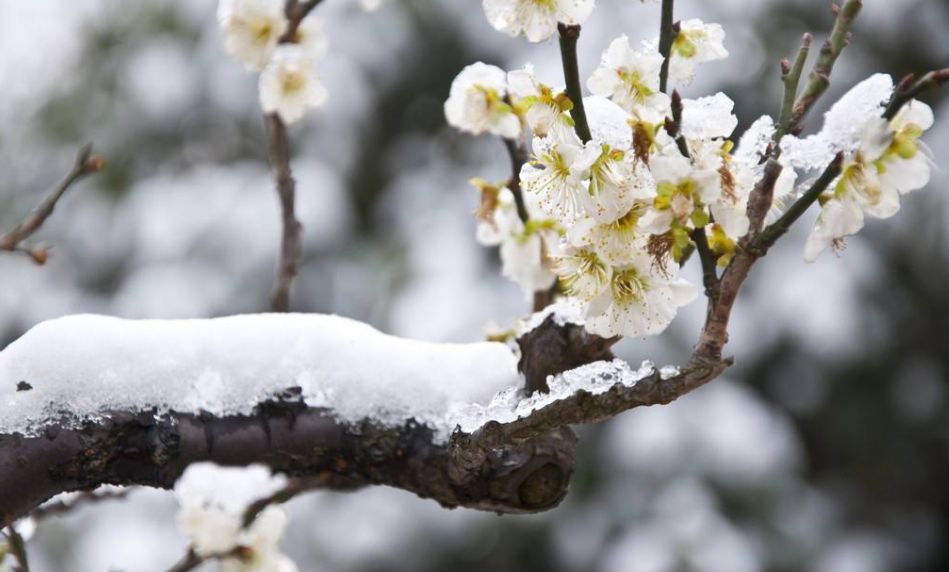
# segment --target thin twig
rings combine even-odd
[[[805,193],[793,203],[779,219],[767,227],[754,241],[755,249],[765,252],[782,236],[790,229],[791,225],[803,215],[806,211],[820,196],[841,172],[843,161],[843,154],[840,152]]]
[[[21,243],[38,231],[53,212],[58,202],[72,185],[87,175],[99,171],[104,165],[104,161],[101,156],[92,154],[92,144],[86,144],[79,151],[72,167],[65,177],[41,203],[16,227],[4,235],[0,235],[0,251],[21,252],[30,256],[36,263],[41,264],[45,263],[47,255],[46,250],[40,247],[30,248],[23,247]]]
[[[285,11],[288,21],[288,25],[286,30],[279,40],[282,43],[293,43],[295,39],[300,26],[303,20],[322,0],[309,0],[302,2],[298,0],[288,0],[285,7]]]
[[[288,312],[290,304],[290,291],[297,272],[302,250],[301,243],[301,225],[295,215],[295,181],[293,177],[290,162],[290,146],[285,124],[277,114],[273,113],[264,116],[269,148],[269,158],[275,181],[281,209],[282,226],[280,256],[271,299],[271,309],[276,312]],[[296,43],[299,27],[303,20],[323,0],[286,0],[285,13],[289,22],[287,29],[278,41],[281,43]]]
[[[681,154],[686,158],[691,160],[691,156],[687,141],[682,133],[682,119],[684,106],[681,96],[677,90],[673,90],[671,98],[671,110],[672,116],[671,120],[667,117],[664,127],[667,132],[674,140]]]
[[[781,61],[782,79],[784,86],[784,92],[779,120],[773,138],[773,142],[778,145],[790,126],[800,80],[809,52],[813,39],[811,34],[805,33],[802,38],[800,47],[792,65],[787,59]]]
[[[520,172],[527,160],[527,151],[523,142],[502,138],[504,142],[510,158],[512,169],[512,175],[508,182],[508,188],[513,194],[518,215],[521,221],[525,223],[528,221],[529,217],[523,197],[523,191],[520,184]]]
[[[567,94],[573,105],[570,113],[575,125],[576,133],[584,143],[590,141],[592,137],[585,112],[577,58],[577,44],[581,29],[580,25],[568,25],[561,23],[558,25],[559,35],[559,42]]]
[[[696,250],[699,254],[703,275],[703,283],[706,295],[709,299],[714,301],[718,297],[719,279],[716,268],[716,258],[709,246],[706,233],[704,228],[700,227],[694,229],[690,234]]]
[[[291,172],[289,141],[285,125],[276,113],[265,115],[266,130],[269,144],[269,156],[282,212],[282,235],[280,255],[273,293],[271,298],[272,308],[275,312],[289,312],[289,299],[292,283],[297,273],[298,264],[301,253],[301,226],[295,215],[295,181]]]
[[[924,75],[919,80],[913,81],[913,76],[908,76],[898,85],[891,98],[884,112],[883,117],[888,120],[892,120],[903,106],[921,93],[930,89],[949,83],[949,68],[943,68],[943,69],[931,71]]]
[[[15,562],[12,568],[13,572],[31,572],[25,547],[25,542],[23,538],[12,524],[6,529],[5,533],[10,552],[13,557]]]
[[[660,91],[667,92],[668,79],[670,63],[671,50],[675,37],[678,33],[677,26],[674,22],[674,0],[662,0],[662,7],[659,43],[659,51],[663,58],[663,61],[660,72]]]
[[[842,7],[833,4],[835,19],[830,36],[823,46],[803,92],[794,105],[786,132],[793,133],[798,129],[806,115],[829,86],[830,78],[834,65],[842,52],[849,42],[850,38],[849,28],[862,7],[862,0],[845,0]]]

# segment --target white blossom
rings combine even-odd
[[[556,34],[558,22],[569,24],[582,24],[588,17],[594,7],[595,0],[483,0],[483,8],[490,25],[497,30],[512,36],[524,35],[529,42],[540,42],[546,40]]]
[[[363,11],[370,12],[377,10],[383,2],[383,0],[358,0],[358,4]]]
[[[647,208],[647,203],[638,201],[629,208],[626,213],[612,221],[606,222],[599,222],[591,217],[586,218],[578,222],[567,230],[567,236],[570,243],[576,246],[592,250],[602,259],[612,265],[622,265],[628,263],[631,257],[643,247],[641,240],[643,233],[639,226],[640,220]]]
[[[593,250],[586,248],[578,248],[562,242],[557,254],[552,257],[553,269],[563,284],[566,294],[583,301],[590,301],[608,287],[612,273],[612,267]]]
[[[507,100],[507,74],[499,68],[479,61],[464,68],[454,80],[451,87],[449,97],[443,106],[448,123],[462,131],[477,135],[488,132],[510,139],[520,138],[522,130],[520,120]]]
[[[696,295],[696,290],[691,284],[666,273],[667,269],[676,266],[672,264],[660,265],[647,255],[643,246],[627,265],[613,268],[609,287],[590,302],[587,308],[587,331],[605,337],[610,337],[619,335],[635,337],[661,334],[676,315],[678,308],[692,301]]]
[[[248,527],[242,527],[243,517],[249,505],[256,500],[267,497],[287,485],[284,477],[272,475],[267,467],[259,465],[237,468],[224,468],[211,463],[197,463],[188,467],[174,488],[180,507],[176,520],[179,528],[197,554],[204,557],[224,555],[238,547],[242,550],[240,557],[221,559],[221,569],[225,572],[293,572],[297,569],[286,557],[279,553],[278,544],[286,526],[286,515],[281,507],[274,505],[266,507]]]
[[[725,36],[723,28],[718,24],[706,24],[698,19],[691,19],[680,22],[680,29],[673,41],[670,55],[669,76],[671,80],[685,84],[690,83],[694,75],[694,68],[696,64],[723,59],[727,57],[728,53],[723,44]]]
[[[218,21],[224,33],[226,50],[249,69],[259,71],[264,68],[277,46],[280,36],[286,31],[288,24],[284,11],[284,0],[221,0],[218,9]]]
[[[517,111],[523,114],[526,121],[535,136],[546,137],[555,130],[574,130],[573,120],[567,112],[574,106],[562,89],[556,90],[536,80],[532,66],[528,65],[523,69],[508,72],[507,77],[509,91]]]
[[[570,168],[577,177],[585,180],[586,192],[580,194],[580,201],[586,214],[601,223],[609,223],[626,214],[637,200],[651,198],[655,193],[655,185],[649,170],[643,165],[634,161],[632,152],[612,148],[607,143],[598,144],[592,140],[577,156]]]
[[[840,175],[832,185],[832,191],[822,198],[822,210],[805,246],[805,260],[812,261],[828,246],[839,248],[844,237],[854,234],[863,227],[865,216],[883,219],[893,216],[900,209],[900,195],[924,187],[930,180],[930,163],[918,138],[933,124],[932,110],[923,102],[911,101],[890,122],[877,116],[866,122],[861,132],[859,148],[846,161]]]
[[[540,210],[547,215],[568,224],[582,214],[587,191],[580,174],[571,168],[583,148],[578,136],[570,132],[562,140],[556,137],[534,138],[534,159],[523,166],[520,173],[521,184],[526,194],[535,196]]]
[[[302,46],[291,44],[285,44],[278,47],[260,76],[259,85],[259,99],[264,113],[277,113],[285,123],[290,124],[302,119],[308,110],[322,105],[326,101],[327,91],[317,76],[314,64]]]
[[[588,80],[587,85],[591,92],[597,95],[610,98],[616,103],[631,113],[638,106],[664,108],[668,107],[668,96],[659,91],[660,73],[663,59],[654,45],[644,45],[639,51],[634,51],[630,45],[627,36],[623,35],[613,40],[602,56],[601,63]]]
[[[512,191],[506,187],[492,185],[480,179],[473,179],[472,184],[481,190],[481,204],[477,212],[477,241],[484,246],[499,246],[502,265],[502,275],[518,284],[528,299],[537,291],[549,288],[556,278],[552,271],[552,263],[549,256],[557,246],[560,236],[560,228],[553,220],[541,218],[536,203],[525,196],[525,208],[529,216],[526,225],[520,218]]]
[[[709,219],[704,207],[718,199],[721,193],[721,182],[719,173],[711,169],[703,170],[694,169],[690,161],[679,155],[654,157],[650,164],[653,176],[656,181],[656,195],[650,209],[643,217],[640,224],[644,231],[654,234],[662,234],[671,229],[686,229],[705,225]]]
[[[306,56],[315,62],[326,55],[328,44],[325,33],[323,29],[323,20],[312,15],[310,15],[303,19],[292,41],[293,44],[301,46]]]

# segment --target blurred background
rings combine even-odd
[[[945,166],[949,157],[949,90],[927,96],[938,122],[926,136],[936,167],[930,188],[906,197],[900,217],[873,222],[841,252],[804,265],[803,245],[812,215],[756,268],[737,307],[728,351],[739,359],[725,377],[667,407],[636,410],[598,426],[581,428],[580,460],[569,497],[555,511],[528,517],[449,511],[401,491],[376,487],[353,494],[315,493],[290,503],[291,526],[284,545],[303,571],[867,572],[949,570],[949,206]],[[0,229],[14,225],[67,170],[80,143],[91,140],[108,161],[108,168],[71,191],[37,238],[54,249],[45,268],[19,256],[0,255],[0,348],[42,320],[80,311],[162,319],[267,311],[279,233],[276,196],[270,184],[255,77],[225,55],[212,1],[8,0],[0,1]],[[295,310],[337,313],[369,322],[389,333],[431,340],[475,340],[489,319],[507,325],[528,309],[517,287],[499,277],[497,253],[475,245],[472,213],[479,197],[465,182],[473,175],[500,181],[508,176],[507,154],[498,139],[463,136],[446,127],[441,108],[453,76],[465,65],[479,59],[513,69],[531,61],[545,83],[561,83],[557,44],[530,45],[491,30],[475,0],[391,0],[375,13],[362,13],[354,0],[327,0],[319,9],[332,48],[319,68],[331,95],[328,104],[292,130],[305,256],[291,303]],[[776,114],[781,90],[777,61],[792,55],[804,30],[823,38],[832,20],[825,0],[678,0],[676,16],[723,23],[731,58],[701,67],[687,97],[723,90],[736,101],[741,130],[763,113]],[[166,569],[186,549],[174,528],[175,499],[165,491],[139,490],[126,499],[90,507],[41,523],[29,545],[34,572],[156,571]],[[941,0],[867,0],[850,45],[835,71],[833,86],[808,125],[819,128],[821,112],[855,82],[878,70],[900,76],[949,64],[949,4]],[[610,39],[624,32],[635,42],[658,34],[658,6],[629,0],[600,0],[581,37],[581,72],[590,73]],[[681,363],[696,339],[705,306],[697,301],[659,339],[623,341],[618,351],[626,359]]]

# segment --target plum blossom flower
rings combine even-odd
[[[509,91],[517,111],[523,114],[534,135],[538,137],[546,137],[555,130],[573,130],[574,123],[568,112],[573,108],[573,104],[563,90],[556,90],[536,80],[532,66],[528,65],[524,69],[508,72],[507,78]]]
[[[865,216],[883,219],[893,216],[900,209],[900,195],[924,187],[930,179],[930,163],[918,139],[933,123],[933,114],[928,105],[914,100],[906,105],[891,121],[876,117],[866,122],[861,132],[860,145],[845,164],[840,175],[832,185],[832,191],[821,197],[822,209],[805,246],[805,261],[812,262],[828,246],[839,248],[844,237],[855,234],[864,226]]]
[[[663,109],[668,108],[669,100],[667,95],[659,91],[660,79],[660,71],[663,59],[654,45],[645,45],[638,51],[633,50],[629,43],[627,36],[623,35],[613,40],[602,56],[601,63],[588,80],[587,85],[591,92],[597,95],[609,98],[629,112],[634,111],[638,105]]]
[[[719,198],[721,191],[720,175],[716,171],[694,169],[690,161],[680,156],[660,156],[654,158],[651,164],[652,173],[656,181],[656,195],[652,205],[641,221],[642,228],[647,232],[654,234],[662,234],[670,230],[685,229],[704,226],[708,221],[708,215],[704,207]]]
[[[681,22],[679,31],[673,41],[670,57],[669,75],[672,80],[680,83],[687,84],[691,82],[694,76],[694,69],[696,64],[709,62],[726,58],[728,53],[723,44],[725,36],[723,28],[718,24],[706,24],[698,19],[692,19]]]
[[[323,29],[323,23],[321,19],[311,15],[309,15],[301,21],[300,25],[291,41],[291,43],[302,47],[305,54],[314,62],[326,55],[328,44],[325,33]]]
[[[581,24],[587,19],[595,5],[595,0],[483,0],[483,8],[490,25],[496,29],[513,37],[523,35],[529,42],[541,42],[553,36],[557,31],[557,24],[561,22],[567,24]]]
[[[641,240],[643,233],[639,226],[640,219],[648,207],[648,203],[641,201],[636,201],[628,211],[614,220],[603,223],[589,217],[578,222],[567,230],[567,237],[571,244],[593,250],[602,259],[612,265],[621,265],[627,263],[636,250],[642,247]]]
[[[579,248],[566,244],[561,244],[560,249],[556,255],[552,257],[553,269],[563,285],[567,295],[583,301],[590,301],[608,287],[612,273],[612,267],[593,250],[588,248]]]
[[[481,191],[481,205],[476,212],[478,243],[487,246],[499,246],[502,265],[502,275],[518,284],[529,299],[535,291],[548,289],[556,280],[549,255],[557,246],[562,231],[555,221],[538,217],[540,213],[535,202],[526,199],[525,207],[529,215],[527,222],[523,222],[519,216],[514,196],[510,189],[505,186],[492,185],[480,179],[473,179],[472,184]]]
[[[283,44],[278,47],[260,76],[259,83],[259,97],[261,106],[265,113],[276,113],[285,123],[290,124],[302,119],[308,110],[322,105],[327,99],[326,89],[317,76],[313,62],[302,46],[293,44]]]
[[[582,145],[578,137],[570,131],[561,139],[556,137],[534,138],[534,159],[523,166],[520,173],[521,184],[526,194],[535,196],[540,210],[545,214],[568,224],[582,214],[587,190],[579,173],[572,168],[582,149]]]
[[[279,38],[286,31],[288,24],[284,11],[284,0],[221,0],[218,9],[218,20],[225,36],[225,45],[227,52],[243,63],[248,69],[259,71],[264,68],[277,46]]]
[[[522,131],[520,120],[507,100],[507,74],[499,68],[479,61],[464,68],[454,80],[451,87],[449,97],[443,107],[449,124],[462,131],[477,135],[488,132],[510,139],[518,138]]]
[[[586,312],[586,329],[592,333],[605,337],[621,335],[635,337],[653,335],[663,332],[675,316],[679,307],[686,305],[694,299],[697,293],[695,287],[685,281],[666,273],[665,269],[673,265],[657,265],[645,252],[644,244],[625,266],[613,267],[609,286],[588,304]]]
[[[295,572],[296,566],[278,551],[278,544],[286,525],[286,515],[282,508],[273,505],[265,508],[249,526],[244,527],[242,521],[247,507],[255,500],[266,497],[284,487],[286,482],[283,477],[272,476],[269,469],[260,465],[237,468],[220,467],[211,463],[192,464],[179,479],[175,486],[175,493],[180,505],[176,523],[197,554],[207,557],[219,556],[240,548],[240,555],[221,559],[221,569],[227,572]]]

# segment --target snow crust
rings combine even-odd
[[[875,74],[855,86],[838,100],[825,114],[823,126],[820,132],[804,138],[787,135],[782,141],[783,159],[799,170],[822,170],[830,163],[838,152],[847,152],[855,150],[860,142],[860,135],[868,120],[878,117],[881,113],[883,105],[890,99],[894,88],[891,76],[884,74]]]
[[[430,425],[446,437],[453,426],[444,415],[458,404],[488,403],[497,392],[521,385],[512,351],[501,343],[442,344],[392,337],[360,322],[337,316],[310,314],[258,314],[202,320],[130,320],[94,315],[69,316],[41,323],[0,352],[0,433],[35,434],[51,422],[73,425],[102,417],[111,411],[200,412],[222,415],[250,413],[256,405],[294,386],[301,389],[300,398],[309,405],[331,408],[337,417],[348,422],[370,417],[385,424],[402,425],[409,417]]]
[[[474,404],[455,408],[451,416],[463,432],[472,432],[490,421],[509,423],[528,416],[534,412],[556,402],[570,397],[579,391],[583,390],[595,395],[604,393],[617,384],[632,388],[641,380],[655,373],[657,369],[651,361],[644,361],[639,369],[634,370],[626,361],[617,359],[612,361],[601,361],[590,363],[548,378],[549,393],[545,394],[538,392],[529,397],[525,398],[520,388],[510,388],[499,393],[486,405]],[[666,378],[679,374],[676,368],[667,366],[660,370],[661,377]]]
[[[551,304],[539,311],[532,314],[517,324],[516,333],[518,337],[530,332],[541,326],[548,316],[553,316],[555,324],[562,326],[569,324],[583,326],[585,322],[584,309],[582,302],[575,298],[565,297],[560,297]]]

